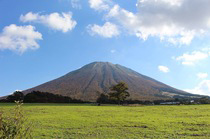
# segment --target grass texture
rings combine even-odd
[[[76,139],[93,139],[95,138],[100,139],[107,138],[120,139],[124,138],[129,139],[142,139],[140,138],[149,139],[188,139],[210,139],[210,105],[192,105],[170,106],[111,106],[93,106],[89,104],[24,104],[23,108],[28,119],[34,123],[33,132],[34,139]],[[6,113],[14,107],[14,104],[4,103],[0,104],[0,111]]]

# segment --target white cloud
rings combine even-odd
[[[161,72],[168,73],[170,71],[168,67],[164,66],[160,66],[162,65],[158,66],[158,68]]]
[[[25,15],[21,15],[20,18],[20,20],[23,22],[31,22],[40,23],[45,25],[54,30],[56,30],[64,32],[64,33],[70,31],[75,27],[77,23],[76,21],[72,19],[72,13],[64,13],[60,14],[55,12],[55,13],[48,14],[44,15],[40,15],[39,13],[34,13],[30,12]]]
[[[197,62],[201,60],[203,60],[207,58],[208,58],[209,54],[208,56],[208,53],[200,51],[194,51],[191,53],[185,53],[181,56],[179,56],[176,58],[174,58],[178,61],[182,61],[180,62],[184,65],[189,65],[187,66],[192,65],[193,65]]]
[[[210,80],[204,80],[198,84],[194,89],[185,89],[185,91],[195,94],[206,95],[210,96]]]
[[[87,27],[89,34],[95,36],[93,35],[98,35],[105,38],[111,38],[115,36],[118,36],[120,33],[117,26],[116,25],[109,22],[106,22],[103,26],[95,25],[97,24],[92,25],[88,25],[88,27]]]
[[[89,0],[90,7],[95,10],[100,11],[105,10],[109,10],[110,8],[109,3],[111,2],[108,0]]]
[[[24,90],[21,90],[17,89],[16,91],[15,89],[15,93],[17,91],[22,92]]]
[[[137,13],[130,12],[122,8],[118,5],[114,5],[107,15],[107,19],[114,19],[132,34],[134,34],[138,37],[146,41],[148,37],[158,37],[162,40],[168,41],[174,44],[190,44],[193,39],[198,35],[202,35],[205,33],[209,32],[210,26],[210,7],[209,9],[210,1],[208,0],[204,0],[200,1],[196,0],[138,0],[137,5]]]
[[[80,0],[71,0],[71,4],[72,8],[77,9],[82,9],[82,5],[80,4]]]
[[[208,74],[206,73],[198,73],[197,76],[199,79],[204,79],[208,77]]]
[[[203,47],[201,50],[201,51],[209,53],[210,52],[210,48],[206,47]]]
[[[6,49],[18,52],[18,53],[22,53],[29,49],[30,49],[34,50],[39,48],[39,44],[37,42],[38,40],[42,40],[42,34],[36,31],[35,32],[35,27],[31,26],[32,25],[24,26],[18,26],[14,24],[11,24],[11,25],[4,27],[3,31],[0,35],[0,50],[4,50]]]

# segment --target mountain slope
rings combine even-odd
[[[177,89],[171,87],[155,80],[151,78],[140,74],[130,69],[117,64],[114,64],[106,62],[93,62],[77,70],[71,72],[57,79],[51,81],[30,89],[23,92],[28,93],[34,90],[37,91],[41,91],[53,93],[71,97],[73,98],[80,99],[88,101],[95,101],[101,93],[108,93],[110,86],[114,85],[121,81],[128,83],[129,91],[131,95],[130,99],[141,100],[147,100],[166,99],[171,97],[178,96],[187,97],[185,96],[191,97],[196,96]]]

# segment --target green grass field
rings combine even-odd
[[[33,132],[34,138],[41,139],[55,139],[59,138],[63,139],[78,138],[107,138],[120,139],[124,138],[128,139],[135,138],[137,139],[142,138],[148,138],[161,139],[165,138],[174,139],[178,139],[182,138],[187,139],[189,138],[210,139],[210,105],[200,105],[178,106],[136,106],[138,107],[130,106],[95,106],[80,104],[24,104],[23,107],[29,120],[33,121],[34,125]],[[13,108],[14,104],[0,104],[0,111],[7,111]]]

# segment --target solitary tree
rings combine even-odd
[[[110,88],[111,92],[109,94],[109,98],[117,101],[118,105],[119,104],[125,100],[126,98],[130,96],[129,92],[127,91],[128,89],[128,87],[126,83],[124,82],[119,82],[118,84],[113,86]]]

